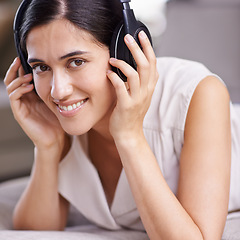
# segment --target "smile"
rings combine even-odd
[[[63,106],[58,104],[58,107],[63,111],[72,111],[82,106],[88,99],[84,99],[84,100],[78,102],[71,105]]]

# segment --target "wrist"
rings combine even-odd
[[[44,163],[44,162],[49,163],[54,163],[58,164],[60,162],[61,158],[61,150],[58,148],[54,146],[55,147],[47,147],[49,148],[41,147],[37,147],[35,146],[34,152],[34,156],[35,162]]]
[[[125,134],[117,135],[119,136],[114,137],[115,144],[120,147],[127,148],[132,148],[136,147],[141,146],[141,145],[146,143],[146,139],[144,135],[143,131],[140,131],[136,133],[131,133],[129,132]]]
[[[147,141],[143,133],[142,134],[134,137],[122,139],[115,142],[121,161],[126,172],[130,171],[132,173],[137,166],[139,167],[140,161],[142,165],[146,160],[148,162],[150,158],[148,157],[153,155],[152,154],[152,150],[151,150]]]
[[[36,145],[35,146],[35,158],[40,159],[41,159],[41,161],[47,160],[45,161],[51,161],[59,163],[65,156],[67,153],[69,149],[71,144],[70,137],[67,135],[65,135],[65,137],[60,139],[56,139],[56,141],[51,143],[47,143]]]

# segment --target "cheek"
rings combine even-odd
[[[49,95],[51,91],[51,87],[50,86],[46,81],[42,81],[38,80],[35,78],[34,79],[34,83],[35,89],[39,97],[46,103],[47,103],[47,100]]]
[[[80,89],[89,93],[99,94],[104,95],[102,94],[106,91],[108,92],[112,87],[112,85],[110,81],[107,77],[107,71],[109,68],[108,62],[107,60],[105,64],[103,64],[95,63],[87,66],[84,70],[74,74],[73,79],[74,77],[75,86]]]
[[[102,69],[100,71],[96,71],[96,68],[95,71],[92,71],[92,74],[89,74],[83,78],[84,84],[81,80],[81,86],[83,87],[80,87],[80,83],[78,88],[80,89],[80,88],[84,91],[89,95],[91,100],[94,105],[94,106],[98,106],[98,111],[103,112],[104,112],[108,111],[109,107],[111,107],[116,98],[116,95],[115,90],[109,79],[107,77],[106,73],[107,72]]]
[[[108,79],[105,71],[100,79],[99,75],[100,76],[99,74],[96,74],[96,80],[92,85],[92,89],[95,89],[95,93],[99,95],[104,99],[108,99],[111,100],[115,94],[115,90],[109,79]]]
[[[109,79],[106,76],[105,81],[97,91],[98,91],[98,100],[100,105],[101,103],[101,107],[105,113],[106,110],[107,111],[109,111],[109,108],[112,109],[112,107],[116,100],[116,93],[114,88]]]

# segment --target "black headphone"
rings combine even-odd
[[[136,20],[133,10],[130,7],[129,3],[132,0],[119,0],[123,7],[123,21],[119,23],[113,34],[111,42],[110,51],[110,56],[119,59],[123,60],[129,64],[136,70],[137,66],[130,52],[124,42],[124,35],[128,34],[132,35],[138,44],[140,45],[138,38],[138,34],[142,29],[146,33],[151,43],[152,43],[151,36],[146,26],[141,22]],[[27,57],[25,53],[21,50],[20,41],[20,31],[22,23],[24,19],[24,15],[28,7],[32,0],[23,0],[18,9],[16,13],[13,26],[14,34],[15,45],[17,52],[22,64],[24,70],[26,74],[33,72],[27,61]],[[118,68],[113,68],[113,71],[119,75],[123,81],[126,81],[126,77]]]
[[[131,2],[131,0],[120,0],[123,6],[123,21],[119,23],[113,34],[110,49],[110,56],[118,59],[123,60],[133,67],[135,70],[137,67],[136,63],[132,55],[124,42],[124,37],[127,33],[128,34],[132,35],[137,43],[141,46],[138,37],[138,33],[143,30],[147,35],[152,45],[152,41],[150,33],[147,27],[141,22],[136,20],[133,10],[131,9],[130,8],[129,2]],[[124,82],[127,80],[125,75],[118,69],[113,67],[113,71],[117,73],[121,78]]]
[[[31,73],[32,73],[32,70],[30,66],[27,61],[27,55],[21,50],[20,41],[20,31],[21,27],[24,17],[24,15],[31,1],[32,0],[24,0],[20,5],[17,11],[15,16],[13,25],[14,37],[15,45],[17,53],[21,61],[21,63],[26,74]]]

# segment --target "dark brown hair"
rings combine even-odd
[[[21,46],[23,51],[26,52],[26,39],[30,31],[35,27],[47,24],[54,20],[59,19],[65,19],[69,21],[81,29],[83,29],[91,33],[98,42],[105,45],[109,47],[110,45],[113,32],[116,27],[122,19],[122,8],[119,0],[114,0],[48,0],[32,0],[26,12],[25,13],[24,20],[22,24],[20,32]]]

